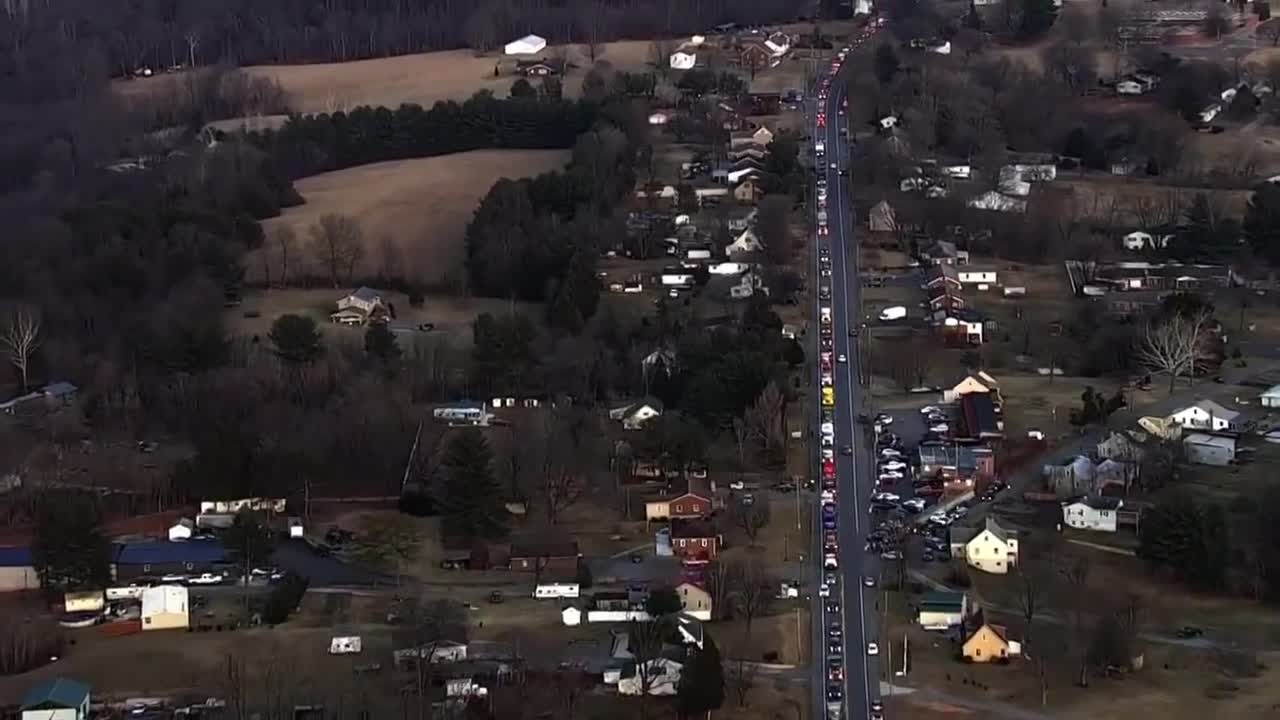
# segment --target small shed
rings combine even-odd
[[[181,518],[172,526],[168,530],[168,539],[171,541],[178,541],[189,540],[192,536],[195,526],[194,520],[186,518]]]
[[[577,626],[581,623],[582,617],[582,611],[571,605],[564,608],[561,613],[563,625],[572,627]]]
[[[53,678],[40,683],[27,692],[20,707],[23,720],[84,720],[89,717],[90,691],[89,686],[76,681],[64,678]]]
[[[534,34],[530,34],[509,43],[504,46],[504,53],[507,55],[535,55],[543,51],[547,45],[547,41],[543,38]]]
[[[1217,466],[1226,466],[1235,460],[1236,452],[1236,438],[1200,433],[1192,433],[1185,436],[1183,440],[1185,454],[1188,461],[1193,463]]]
[[[144,589],[142,597],[142,626],[144,630],[151,630],[185,628],[189,626],[188,588],[177,585],[161,585]]]

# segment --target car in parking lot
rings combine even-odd
[[[899,470],[881,470],[878,474],[878,478],[881,480],[900,480],[905,478],[905,474]]]
[[[879,456],[883,459],[898,459],[902,457],[902,452],[895,448],[888,447],[880,449]]]
[[[877,501],[891,503],[897,502],[900,498],[900,496],[891,492],[875,492],[872,496],[873,501]]]
[[[945,423],[940,423],[931,425],[927,428],[930,433],[945,434],[949,431],[949,425]]]
[[[902,509],[912,513],[918,513],[923,511],[926,505],[926,501],[922,498],[916,497],[903,501],[901,504]]]
[[[903,471],[907,468],[907,464],[900,460],[889,459],[885,460],[881,460],[878,465],[879,469],[883,472],[896,471]]]
[[[876,414],[875,422],[884,426],[891,425],[894,421],[893,416],[884,413]]]

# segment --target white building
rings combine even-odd
[[[1226,466],[1235,460],[1236,454],[1236,439],[1229,437],[1199,433],[1190,433],[1183,438],[1184,452],[1187,460],[1192,463],[1216,466]]]
[[[681,49],[671,54],[669,60],[669,64],[672,69],[679,70],[688,70],[694,68],[696,64],[697,58],[696,52]]]
[[[1260,395],[1260,404],[1264,407],[1273,408],[1280,407],[1280,385],[1275,385]]]
[[[960,398],[969,393],[988,393],[999,394],[999,383],[995,378],[984,371],[979,371],[967,376],[951,388],[944,389],[942,400],[946,403],[958,402]]]
[[[738,254],[745,254],[759,252],[763,249],[763,245],[756,234],[752,229],[748,228],[738,235],[733,242],[726,246],[725,250],[726,256],[731,256]]]
[[[1201,400],[1172,414],[1169,418],[1171,422],[1180,426],[1185,429],[1198,430],[1207,430],[1215,432],[1235,432],[1239,430],[1238,420],[1241,413],[1226,408],[1211,400]]]
[[[507,55],[535,55],[543,51],[547,45],[547,41],[543,38],[535,34],[531,34],[506,44],[503,51]]]
[[[1063,522],[1066,526],[1077,529],[1104,532],[1116,532],[1118,512],[1123,505],[1122,499],[1114,498],[1090,496],[1062,503]]]
[[[533,596],[537,599],[560,598],[578,598],[580,594],[580,587],[578,583],[564,583],[550,582],[548,583],[540,583],[536,585]]]
[[[1139,82],[1131,80],[1123,80],[1116,84],[1116,92],[1120,95],[1142,95],[1145,91],[1144,86]]]
[[[1014,538],[992,518],[988,517],[981,529],[967,528],[952,528],[951,548],[953,556],[962,557],[970,567],[992,574],[1005,574],[1017,564],[1018,552],[1018,540]]]
[[[143,630],[151,630],[185,628],[189,626],[188,590],[185,586],[171,585],[161,585],[147,588],[143,592],[141,618]]]
[[[1140,251],[1152,247],[1154,243],[1154,239],[1151,234],[1141,231],[1133,231],[1124,236],[1122,242],[1125,250],[1134,251]]]
[[[181,541],[191,539],[194,530],[195,524],[191,519],[185,518],[180,518],[177,523],[168,529],[168,539],[171,541]]]
[[[639,430],[650,420],[663,414],[661,402],[655,401],[642,401],[615,408],[609,411],[610,419],[620,422],[626,430]]]
[[[52,678],[37,685],[26,693],[20,706],[22,720],[87,720],[89,716],[90,694],[88,685],[64,678]]]
[[[582,611],[574,606],[568,606],[563,609],[561,613],[563,625],[572,627],[581,624],[582,618]]]
[[[972,284],[980,286],[988,286],[995,285],[997,281],[997,271],[993,269],[985,269],[968,266],[957,268],[957,278],[963,284]]]
[[[657,658],[630,667],[622,673],[618,681],[618,692],[622,695],[639,695],[647,688],[648,695],[676,695],[682,670],[682,663],[665,658]]]

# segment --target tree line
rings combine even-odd
[[[376,162],[436,156],[486,148],[535,149],[567,148],[596,121],[596,104],[548,98],[533,99],[525,98],[498,99],[483,90],[464,102],[439,101],[430,110],[411,103],[395,108],[360,106],[349,112],[291,116],[282,127],[247,133],[248,141],[267,152],[286,176],[294,178]]]

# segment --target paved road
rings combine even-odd
[[[836,454],[840,582],[829,598],[839,602],[838,611],[828,612],[827,602],[814,595],[813,652],[814,717],[830,717],[862,720],[869,717],[871,703],[880,701],[878,659],[867,655],[868,643],[878,641],[874,592],[864,588],[863,576],[878,575],[877,560],[863,553],[868,522],[867,506],[872,488],[870,450],[856,416],[863,410],[863,389],[860,383],[858,341],[848,331],[860,325],[860,282],[858,276],[854,215],[848,178],[829,168],[831,160],[846,169],[850,161],[849,146],[840,132],[847,120],[838,113],[846,92],[839,77],[833,80],[824,108],[827,120],[826,128],[815,128],[815,137],[825,140],[827,153],[820,171],[828,183],[828,236],[818,238],[814,245],[814,275],[819,274],[819,247],[830,247],[831,277],[832,301],[822,303],[814,325],[821,327],[821,307],[830,307],[834,353],[847,358],[847,362],[835,364],[833,382],[836,403],[832,411],[837,446],[852,445],[853,455]],[[827,702],[827,661],[832,655],[827,629],[836,622],[844,629],[836,647],[844,658],[843,707],[834,714]],[[817,577],[822,577],[822,526],[815,522]],[[820,377],[813,379],[820,395]]]

